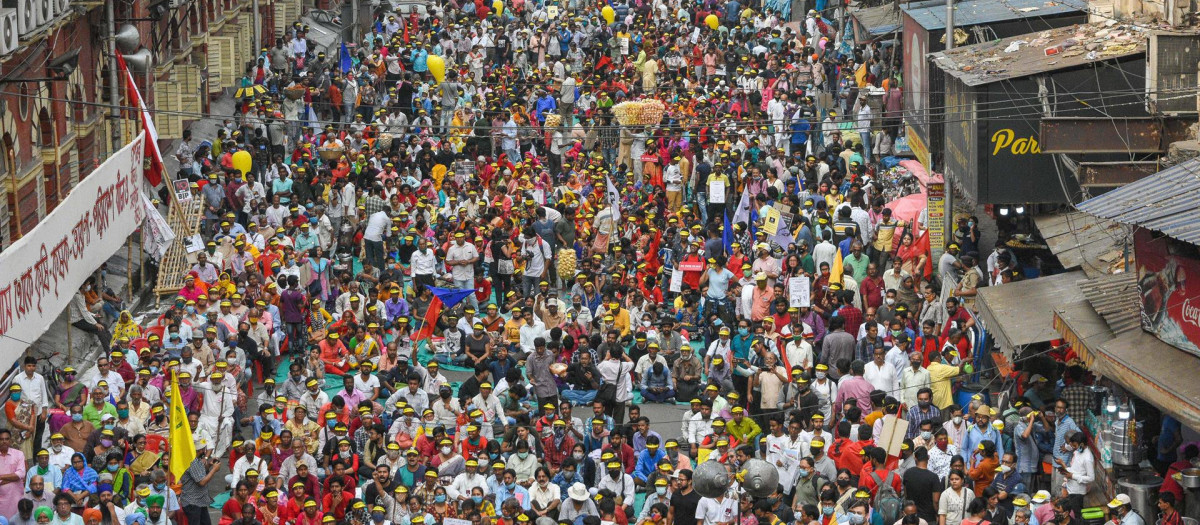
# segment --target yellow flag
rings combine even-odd
[[[196,456],[196,451],[188,418],[175,373],[172,373],[171,382],[171,399],[169,417],[170,428],[168,437],[170,450],[169,468],[177,481],[181,478]]]
[[[830,269],[830,274],[829,283],[836,283],[841,284],[843,275],[843,260],[840,249],[835,249],[835,257]]]

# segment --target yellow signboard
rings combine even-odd
[[[906,132],[905,138],[910,149],[920,163],[925,169],[927,173],[931,173],[930,156],[928,147],[916,129],[910,125],[905,124]]]

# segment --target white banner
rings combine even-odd
[[[33,229],[0,254],[0,336],[0,369],[8,369],[67,307],[81,285],[97,268],[121,248],[129,235],[139,227],[145,214],[140,195],[143,179],[144,133],[111,157],[73,188],[69,195]]]
[[[145,253],[155,260],[161,260],[175,239],[176,235],[159,212],[157,208],[143,192],[141,198],[146,219],[143,224],[142,235],[142,243]]]

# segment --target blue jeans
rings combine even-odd
[[[458,279],[454,279],[455,287],[459,289],[475,289],[474,280]],[[467,301],[471,304],[472,307],[478,309],[478,302],[474,293],[472,293],[467,297]]]
[[[675,393],[673,389],[668,389],[661,393],[655,393],[647,389],[641,391],[644,399],[648,402],[663,403],[669,398],[675,397]]]
[[[872,158],[872,151],[869,131],[860,131],[859,133],[863,146],[863,157],[866,162],[870,162]]]
[[[597,393],[597,390],[575,390],[565,389],[560,392],[561,397],[568,401],[573,405],[586,405],[591,403],[594,399]]]

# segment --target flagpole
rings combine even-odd
[[[116,43],[116,31],[115,0],[107,0],[105,3],[108,34],[107,50],[109,57],[109,69],[110,125],[110,138],[111,144],[108,150],[110,154],[120,149],[117,145],[121,143],[122,129],[120,106],[120,89],[118,83],[118,59]]]

